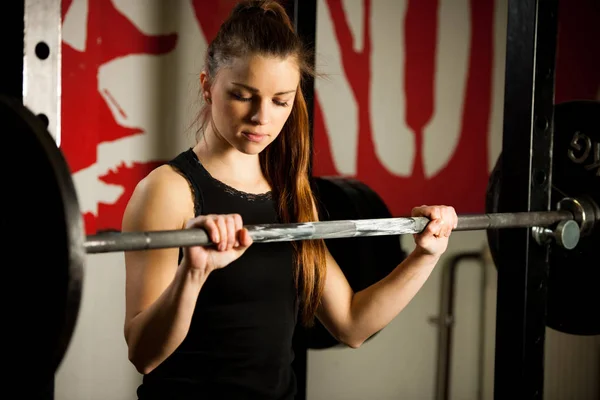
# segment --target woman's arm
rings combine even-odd
[[[139,372],[147,374],[167,358],[182,342],[188,333],[199,292],[212,270],[225,267],[244,253],[253,242],[239,214],[209,215],[194,216],[194,205],[188,182],[166,164],[156,169],[137,185],[124,214],[122,231],[147,231],[203,228],[215,246],[191,246],[185,248],[182,263],[178,265],[179,249],[175,248],[125,252],[126,274],[126,312],[124,328],[125,337],[129,350],[129,358]]]
[[[421,207],[413,209],[413,215],[427,216],[432,220],[421,234],[415,235],[416,249],[386,277],[361,291],[354,293],[338,264],[328,251],[327,258],[327,276],[323,296],[317,315],[319,319],[332,335],[341,342],[351,347],[356,348],[372,335],[386,326],[403,310],[425,283],[446,247],[451,230],[456,226],[456,215],[451,207]],[[372,268],[373,266],[366,265],[362,268]]]
[[[139,372],[145,374],[151,371],[172,353],[181,343],[187,334],[198,294],[207,276],[186,268],[178,268],[178,248],[125,252],[126,276],[126,312],[124,328],[125,337],[129,351],[129,358]],[[168,166],[162,166],[152,172],[138,184],[125,210],[122,227],[122,231],[145,231],[182,229],[188,219],[193,218],[193,202],[187,181]]]

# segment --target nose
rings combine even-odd
[[[268,101],[261,101],[257,102],[255,108],[254,108],[250,118],[253,123],[257,125],[267,125],[270,120],[269,112],[270,114],[270,105]]]

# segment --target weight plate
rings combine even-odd
[[[407,256],[401,245],[401,240],[399,236],[389,235],[374,238],[372,242],[375,248],[373,254],[377,256],[377,261],[371,270],[373,275],[371,279],[372,283],[379,281],[391,273]],[[370,211],[364,218],[391,218],[392,214],[382,198],[365,183],[355,179],[349,179],[348,183],[357,189],[361,196],[365,199],[367,206]]]
[[[495,213],[499,211],[502,178],[501,174],[502,170],[502,155],[500,155],[497,160],[495,165],[489,177],[488,184],[486,189],[485,208],[487,213]],[[499,231],[495,229],[488,229],[486,232],[488,243],[492,260],[495,266],[499,266],[499,258],[500,246]]]
[[[352,190],[342,183],[335,177],[321,177],[314,180],[318,201],[319,219],[323,221],[351,219],[360,219],[360,206],[357,202],[356,195]],[[364,245],[364,238],[349,238],[344,240],[334,239],[325,240],[326,245],[346,276],[350,285],[355,289],[363,285],[358,267],[362,262],[365,256]],[[340,344],[317,319],[312,327],[307,330],[308,349],[324,349],[336,346]]]
[[[6,249],[16,255],[16,260],[9,272],[13,276],[5,285],[14,287],[16,292],[12,301],[20,304],[15,309],[15,318],[9,329],[15,337],[7,342],[18,349],[13,360],[4,360],[15,377],[25,377],[27,384],[18,388],[20,394],[30,391],[32,395],[39,395],[53,386],[53,378],[67,350],[77,318],[80,302],[85,251],[83,243],[84,231],[75,189],[66,162],[52,137],[38,118],[34,115],[17,100],[1,96],[0,101],[0,112],[5,149],[20,155],[15,157],[9,169],[21,171],[5,174],[6,191],[4,195],[4,218],[8,228]]]
[[[591,235],[582,237],[574,250],[567,250],[557,246],[552,246],[549,268],[547,326],[562,332],[579,335],[600,335],[600,292],[596,289],[600,279],[600,259],[598,252],[600,245],[600,221],[598,221]],[[558,104],[555,109],[554,129],[553,176],[552,204],[556,205],[564,196],[577,198],[587,196],[600,206],[600,102],[590,101],[572,101]]]
[[[354,291],[359,291],[373,284],[385,276],[402,261],[404,254],[400,246],[400,242],[398,236],[379,236],[377,237],[363,237],[325,240],[326,245],[344,273],[350,285]],[[320,202],[319,213],[321,221],[332,220],[341,220],[383,218],[392,217],[382,200],[371,188],[355,179],[340,177],[321,177],[315,179],[317,195]],[[316,320],[314,326],[308,330],[308,347],[312,349],[322,349],[340,345],[338,341]]]
[[[356,238],[351,238],[352,246],[356,246],[357,252],[356,257],[349,258],[347,255],[348,251],[345,240],[329,239],[325,241],[330,251],[340,266],[354,291],[359,291],[369,286],[372,282],[372,269],[364,267],[373,263],[373,258],[374,250],[373,245],[374,241],[372,237],[360,237]],[[366,219],[369,215],[369,205],[364,202],[363,197],[359,190],[353,187],[351,183],[352,179],[341,177],[328,177],[330,183],[338,187],[340,191],[344,193],[347,199],[348,203],[352,205],[354,213],[343,219]]]
[[[596,222],[593,232],[580,238],[579,242],[573,250],[566,250],[557,245],[552,246],[550,251],[546,326],[561,332],[579,335],[600,335],[600,318],[597,317],[600,306],[600,292],[595,290],[600,278],[599,258],[596,252],[600,244],[600,222]],[[554,140],[551,203],[554,209],[561,200],[566,197],[578,198],[587,197],[600,206],[600,117],[600,102],[590,101],[571,101],[555,105],[554,126]],[[486,196],[486,212],[499,212],[499,196],[510,195],[510,183],[506,184],[502,180],[500,156],[490,176]],[[492,259],[498,266],[498,256],[502,250],[499,245],[497,230],[488,230],[487,233]]]

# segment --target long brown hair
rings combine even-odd
[[[282,223],[315,221],[318,217],[314,211],[315,199],[310,185],[309,172],[310,153],[309,122],[308,110],[302,90],[303,81],[306,76],[314,76],[314,71],[309,61],[310,50],[305,47],[296,33],[290,20],[283,7],[275,0],[246,0],[239,3],[234,7],[228,18],[221,26],[214,40],[209,44],[205,61],[205,66],[209,81],[215,77],[220,68],[229,64],[236,58],[257,54],[278,57],[294,57],[300,70],[301,76],[291,113],[276,140],[267,147],[259,156],[261,168],[271,186],[273,198],[277,205],[278,214]],[[325,246],[322,240],[294,241],[294,274],[296,287],[299,293],[302,324],[309,326],[313,323],[316,310],[320,302],[324,286],[326,270],[325,257]],[[210,110],[205,104],[200,113],[201,128],[199,132],[203,132],[210,119]]]

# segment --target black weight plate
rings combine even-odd
[[[407,256],[401,245],[400,237],[392,235],[387,236],[372,237],[372,242],[375,248],[374,253],[377,257],[377,261],[372,269],[374,275],[372,275],[371,282],[379,281],[393,271]],[[365,218],[389,218],[393,217],[389,209],[383,200],[376,192],[363,182],[356,179],[349,179],[347,182],[357,189],[360,194],[365,200],[369,213],[365,215]]]
[[[381,255],[376,252],[380,249],[379,243],[383,237],[363,237],[361,240],[361,245],[363,248],[361,253],[362,257],[359,264],[355,262],[355,268],[360,271],[360,283],[355,291],[362,290],[378,281],[380,262]],[[363,191],[371,189],[365,186],[361,186],[357,185],[357,180],[353,178],[340,178],[342,184],[346,186],[348,191],[352,191],[356,203],[360,210],[359,219],[367,219],[376,218],[372,207],[368,200],[367,194]]]
[[[362,279],[365,279],[364,286],[367,287],[386,277],[406,258],[406,254],[402,248],[401,244],[400,237],[396,235],[384,235],[382,236],[367,237],[369,246],[367,261],[362,268],[367,275]],[[359,197],[361,206],[364,212],[361,216],[365,219],[391,218],[392,215],[382,198],[371,188],[366,184],[356,179],[349,178],[344,181],[349,185],[356,189]],[[375,337],[380,331],[370,336],[369,340]]]
[[[374,237],[357,237],[352,239],[351,244],[357,248],[359,256],[351,258],[347,257],[347,241],[338,239],[327,239],[326,243],[332,254],[342,269],[350,285],[354,291],[359,291],[369,286],[372,282],[372,269],[368,266],[372,265]],[[367,218],[368,212],[368,205],[364,203],[362,194],[350,184],[352,178],[338,177],[329,177],[328,181],[339,188],[345,195],[355,212],[342,219],[363,219]]]
[[[356,218],[356,211],[355,207],[348,198],[346,193],[342,191],[339,187],[326,178],[317,178],[312,181],[317,199],[317,205],[320,221],[326,221],[342,219],[346,216],[350,215]],[[326,349],[340,344],[326,329],[317,318],[312,327],[306,330],[306,337],[307,347],[313,349]],[[350,256],[358,257],[359,253],[357,247],[353,247],[348,249]],[[331,246],[326,242],[330,248]]]
[[[81,295],[84,258],[84,230],[75,190],[67,164],[55,142],[40,120],[18,101],[2,96],[0,100],[0,113],[5,153],[3,159],[14,157],[10,165],[5,165],[3,204],[3,222],[6,239],[5,249],[16,256],[10,268],[5,268],[11,278],[4,285],[11,290],[13,296],[8,306],[15,315],[10,324],[6,323],[4,331],[13,337],[6,342],[13,350],[15,355],[4,358],[3,362],[12,376],[8,381],[18,387],[19,397],[38,397],[53,385],[53,379],[68,347],[77,318]]]
[[[600,225],[598,221],[591,236],[582,237],[574,250],[566,250],[556,246],[552,246],[549,268],[547,326],[562,332],[580,335],[600,335],[600,291],[598,287],[600,280]],[[554,129],[553,176],[552,204],[556,204],[566,196],[575,198],[588,196],[600,206],[600,102],[590,101],[573,101],[558,104],[555,109]]]
[[[502,171],[502,156],[500,155],[497,160],[489,178],[486,190],[485,207],[487,213],[495,213],[499,211],[502,177],[501,175]],[[488,243],[492,260],[495,266],[499,266],[500,239],[498,230],[492,229],[488,229],[486,232]]]
[[[345,185],[339,183],[338,178],[334,177],[321,177],[313,179],[318,203],[319,219],[323,221],[353,219],[360,219],[360,208],[356,201],[356,194]],[[361,280],[360,271],[357,266],[365,256],[364,245],[364,238],[345,238],[343,239],[327,239],[325,242],[330,252],[341,268],[353,289],[361,286]],[[308,349],[326,349],[340,344],[317,319],[314,325],[306,331]]]
[[[600,335],[600,319],[598,315],[600,307],[600,291],[595,290],[600,279],[600,259],[596,252],[600,246],[600,222],[597,222],[592,235],[581,237],[576,249],[566,250],[558,246],[552,246],[550,251],[547,309],[547,326],[561,332],[579,335]],[[588,197],[600,206],[600,103],[593,101],[571,101],[555,105],[554,126],[554,140],[551,201],[554,210],[560,200],[566,197]],[[510,185],[502,181],[502,172],[501,158],[500,156],[490,177],[486,194],[486,212],[498,212],[500,196],[510,195]],[[499,246],[498,230],[488,230],[487,233],[492,259],[498,266],[498,256],[502,250]]]
[[[371,285],[386,276],[404,259],[405,255],[401,248],[399,238],[395,236],[380,236],[337,239],[329,239],[325,241],[329,250],[340,266],[354,291],[359,291]],[[318,196],[321,204],[319,212],[321,220],[386,218],[392,217],[382,199],[370,188],[365,184],[353,178],[338,177],[323,177],[315,179]],[[323,349],[339,345],[338,341],[316,320],[315,326],[308,331],[308,347],[314,349]]]

